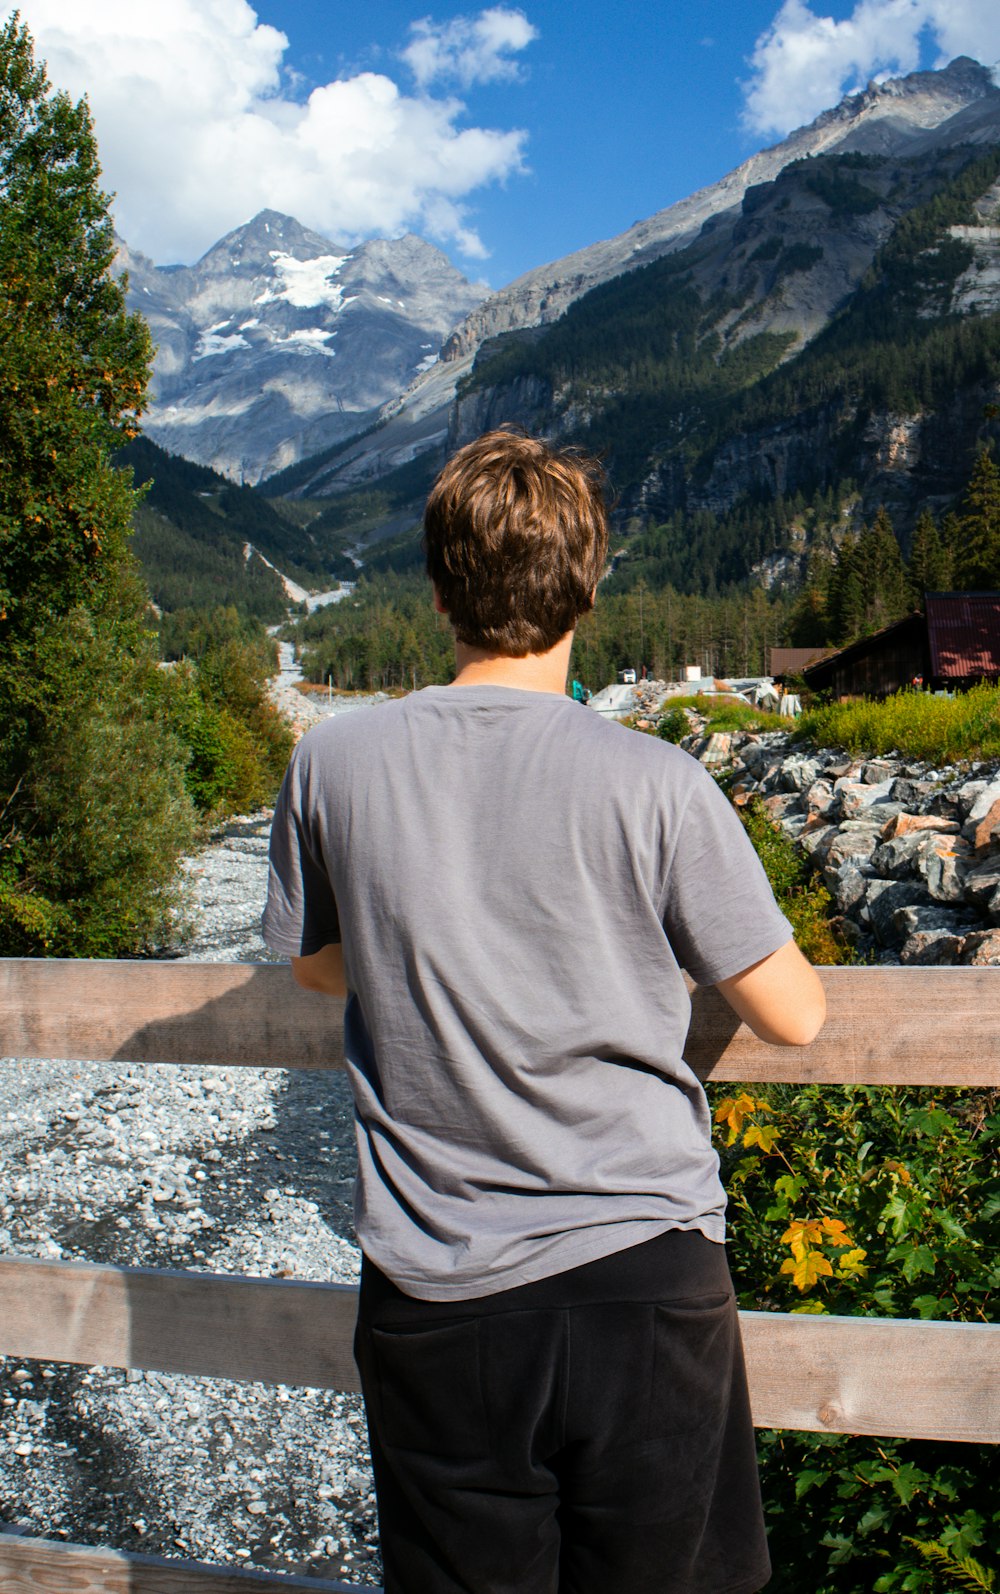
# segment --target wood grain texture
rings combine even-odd
[[[1000,1443],[1000,1325],[741,1312],[741,1318],[755,1426],[827,1432]]]
[[[380,1594],[370,1586],[363,1590],[337,1581],[212,1566],[204,1563],[124,1553],[14,1535],[0,1530],[0,1588],[4,1594],[264,1594],[269,1591],[307,1591],[311,1594]]]
[[[352,1390],[359,1388],[351,1350],[356,1292],[344,1286],[7,1258],[0,1260],[0,1354]],[[1000,1326],[743,1312],[754,1421],[758,1426],[988,1442],[1000,1442]]]
[[[267,964],[181,964],[174,961],[0,960],[0,1056],[8,1056],[267,1067],[343,1068],[343,1002],[297,988],[287,967]]]
[[[273,965],[0,959],[0,1056],[162,1062],[264,1067],[343,1068],[342,1002],[298,989],[285,966]],[[700,1076],[717,1080],[891,1084],[1000,1085],[1000,968],[843,967],[820,970],[827,992],[830,1017],[818,1040],[804,1049],[766,1046],[742,1026],[715,990],[694,989],[692,1022],[685,1054]]]
[[[358,1391],[359,1386],[352,1350],[357,1293],[350,1286],[183,1271],[112,1267],[0,1257],[0,1353],[56,1361]]]

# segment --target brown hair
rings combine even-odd
[[[593,605],[593,591],[605,565],[607,534],[603,473],[597,462],[570,450],[552,450],[543,442],[511,428],[488,432],[459,450],[441,471],[430,493],[423,521],[427,569],[460,642],[513,658],[548,651]]]

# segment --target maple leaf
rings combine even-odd
[[[822,1240],[822,1225],[819,1219],[792,1219],[781,1239],[782,1243],[790,1245],[795,1255],[801,1255],[811,1248],[820,1244]]]
[[[803,1293],[814,1287],[820,1277],[832,1275],[833,1269],[829,1259],[818,1251],[810,1250],[799,1257],[790,1257],[781,1264],[780,1273],[791,1273],[793,1283]]]
[[[823,1218],[822,1225],[825,1235],[825,1244],[832,1246],[850,1247],[853,1243],[846,1230],[846,1225],[840,1220],[829,1218]]]
[[[749,1148],[755,1145],[759,1146],[765,1154],[769,1154],[780,1135],[780,1129],[776,1126],[751,1125],[745,1132],[743,1142],[744,1146]]]
[[[756,1110],[757,1105],[749,1094],[743,1092],[736,1098],[725,1098],[716,1110],[714,1117],[717,1123],[725,1123],[729,1130],[728,1144],[732,1144],[740,1133],[745,1119]]]
[[[863,1264],[868,1252],[862,1248],[856,1246],[838,1259],[837,1270],[841,1277],[864,1276],[868,1270]]]

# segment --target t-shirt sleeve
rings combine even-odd
[[[696,765],[689,797],[680,818],[668,868],[660,915],[677,960],[699,985],[710,985],[744,971],[791,940],[792,928],[776,903],[768,878],[735,810],[705,770]]]
[[[277,800],[270,836],[268,894],[262,921],[262,936],[271,949],[290,956],[310,956],[329,943],[340,943],[341,935],[336,899],[316,837],[316,815],[310,811],[308,767],[300,746],[293,754]]]

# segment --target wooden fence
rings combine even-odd
[[[348,1286],[0,1257],[0,1355],[350,1390],[358,1388],[351,1350],[355,1292]],[[299,991],[283,967],[136,962],[0,960],[0,1056],[255,1067],[342,1068],[341,1002]],[[762,1427],[994,1443],[1000,1441],[1000,1326],[747,1312],[741,1314],[755,1424]],[[819,1039],[806,1049],[771,1048],[744,1029],[715,991],[696,990],[687,1058],[702,1077],[717,1080],[972,1086],[1000,1086],[1000,969],[835,968],[822,971],[831,1015]],[[68,1545],[0,1532],[0,1585],[7,1594],[249,1594],[263,1588],[343,1594],[348,1585]]]

